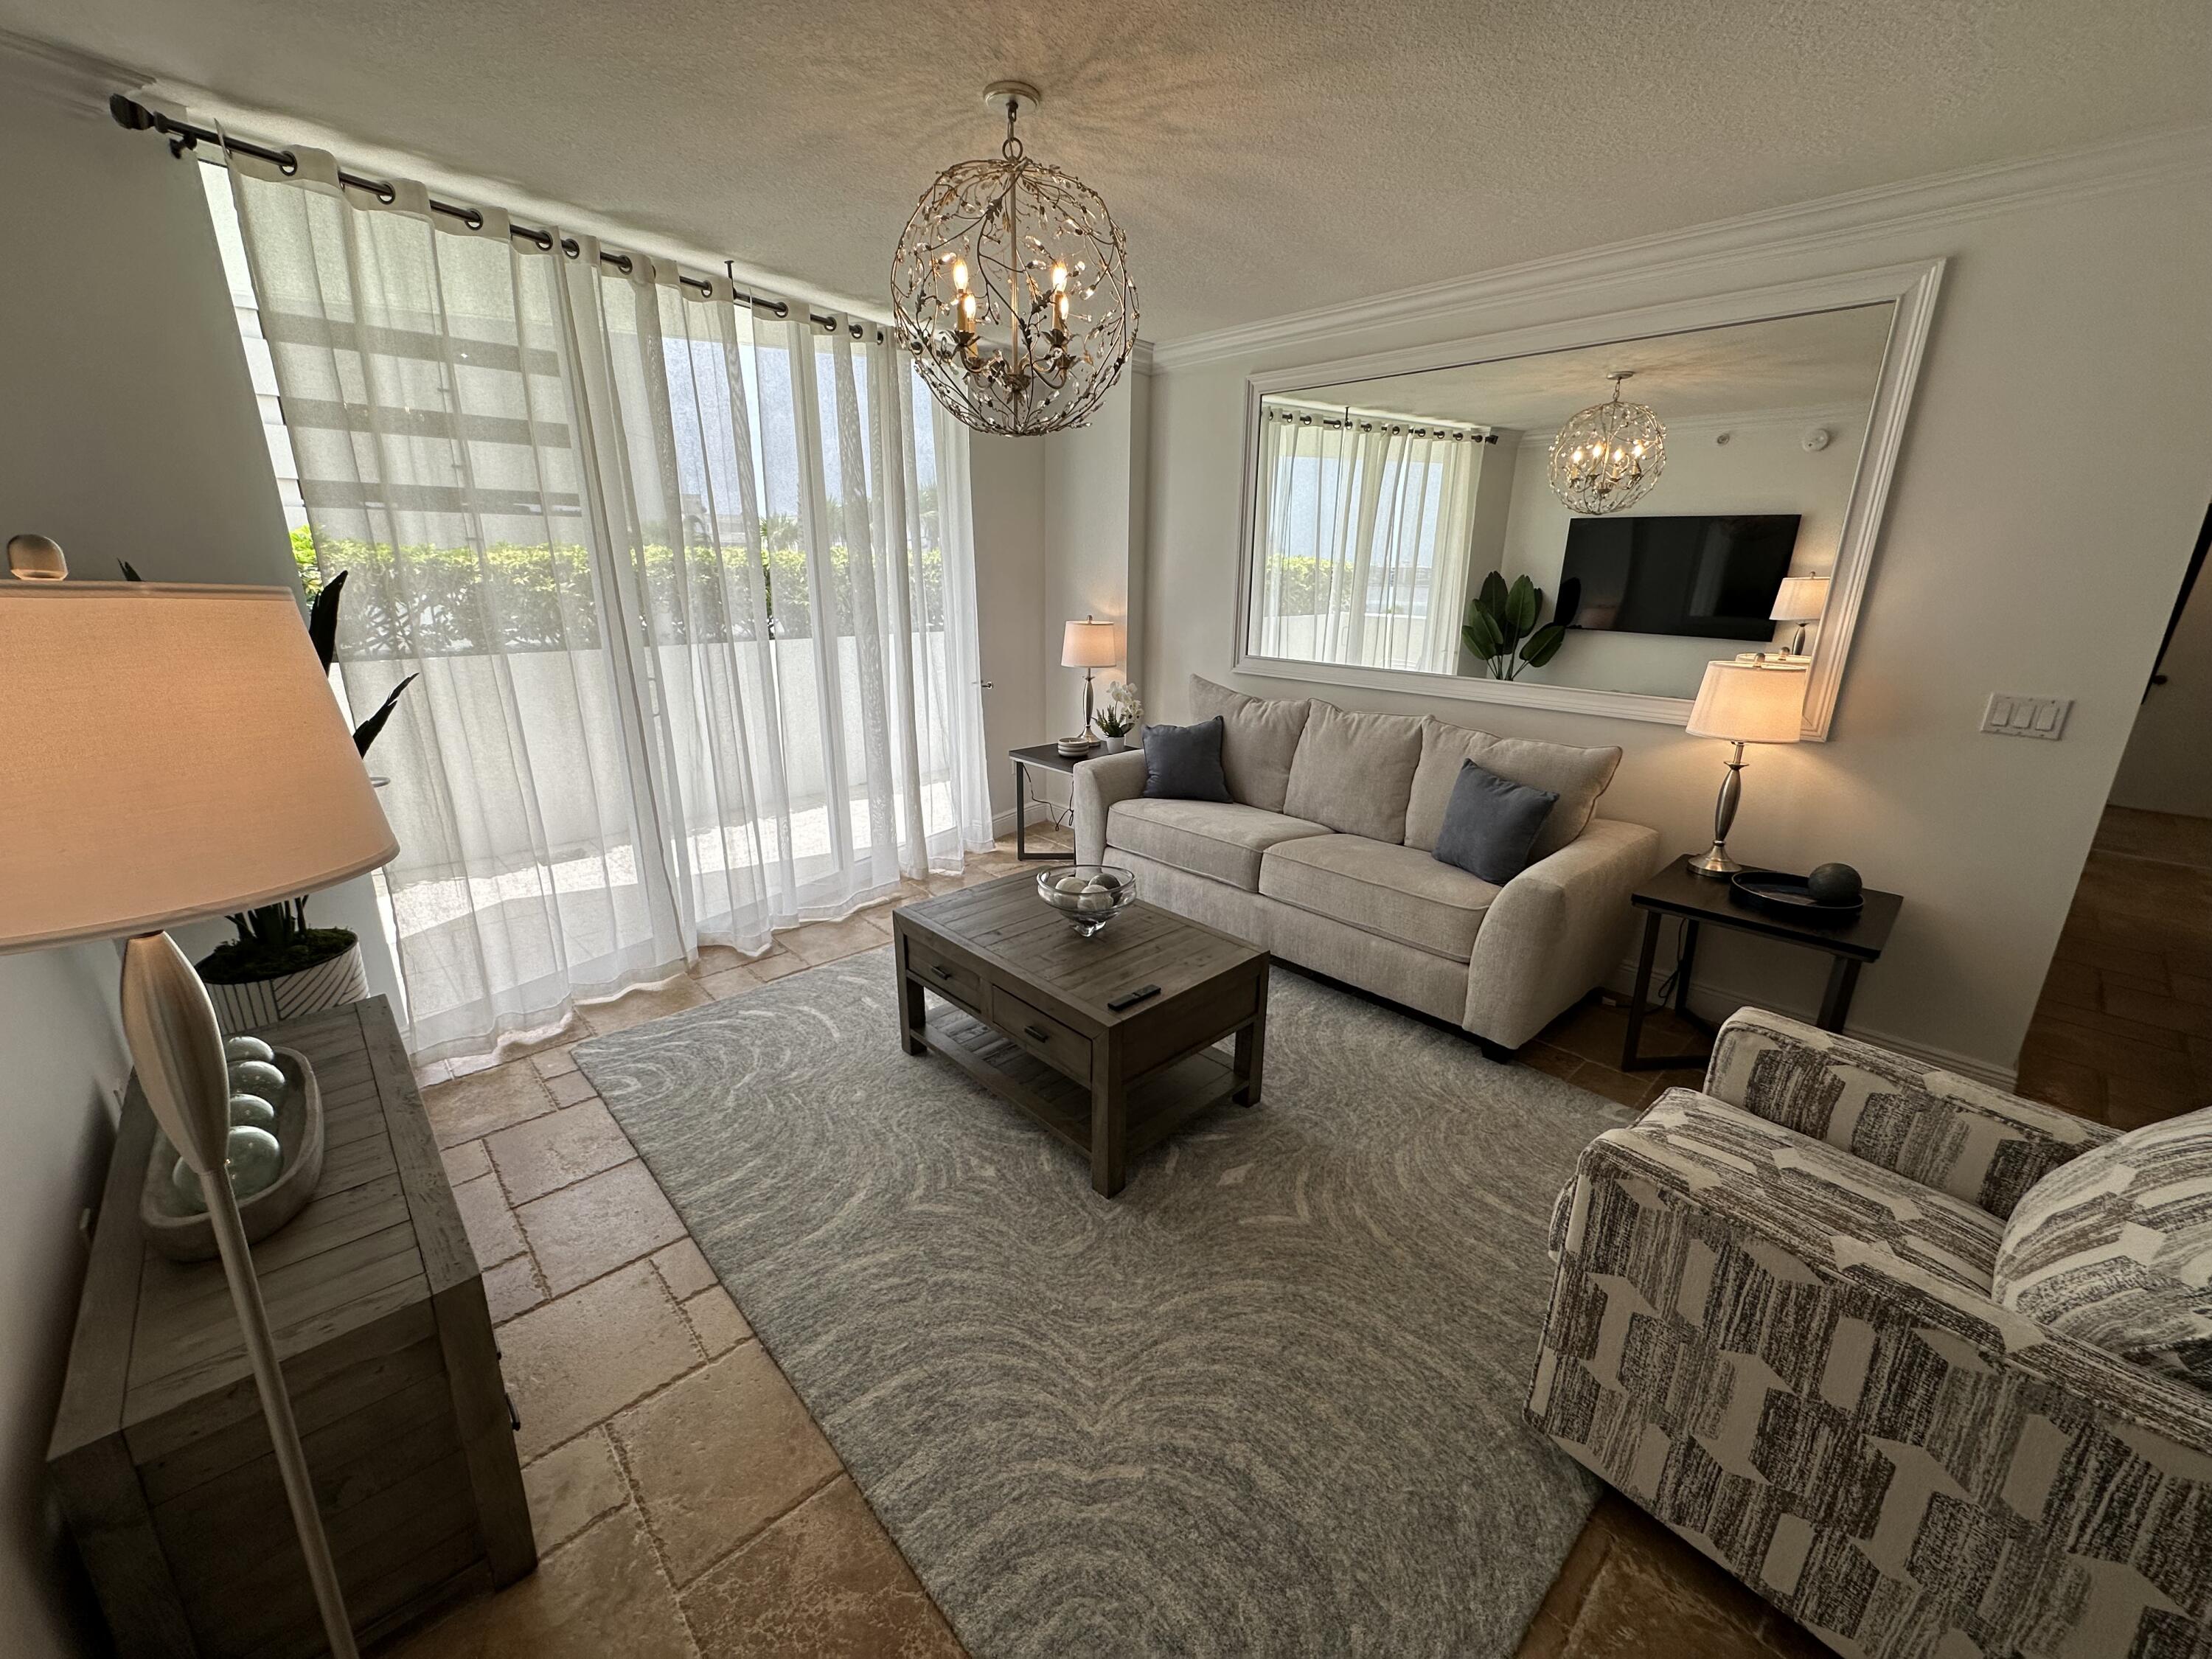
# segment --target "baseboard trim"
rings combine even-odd
[[[1032,800],[1025,803],[1024,814],[1030,827],[1054,826],[1057,823],[1048,803]],[[1001,838],[1014,834],[1017,823],[1017,814],[1012,808],[994,813],[993,822],[994,838]]]
[[[1905,1038],[1853,1021],[1847,1021],[1844,1034],[2009,1092],[2017,1091],[2017,1067],[1997,1065],[1955,1051]],[[1737,985],[1701,978],[1692,988],[1690,1003],[1692,1012],[1717,1023],[1743,1006],[1756,1006],[1811,1023],[1818,1011],[1811,1007],[1777,1006],[1781,1002],[1765,988],[1754,992]],[[1624,959],[1608,981],[1607,988],[1626,1000],[1634,988],[1637,964],[1633,959]]]

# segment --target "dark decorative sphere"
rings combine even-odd
[[[1815,868],[1808,878],[1808,887],[1810,896],[1819,903],[1843,905],[1859,901],[1863,893],[1863,882],[1858,872],[1848,864],[1830,861]]]

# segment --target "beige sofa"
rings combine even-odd
[[[1255,699],[1193,677],[1193,720],[1224,716],[1223,763],[1231,803],[1145,799],[1146,758],[1139,750],[1085,763],[1075,769],[1074,823],[1079,860],[1121,864],[1136,872],[1144,899],[1261,945],[1285,960],[1455,1024],[1480,1038],[1493,1057],[1511,1052],[1606,980],[1623,959],[1633,915],[1628,897],[1662,862],[1654,830],[1594,816],[1622,752],[1499,738],[1430,718],[1352,713],[1319,701]],[[1502,888],[1431,855],[1461,763],[1469,757],[1501,777],[1559,793],[1528,866]]]

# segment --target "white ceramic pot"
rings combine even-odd
[[[368,992],[361,950],[357,941],[343,953],[298,973],[252,981],[206,985],[225,1035],[247,1031],[288,1018],[366,999]]]
[[[1107,734],[1103,738],[1104,752],[1110,755],[1122,752],[1126,746],[1127,739],[1125,734]]]

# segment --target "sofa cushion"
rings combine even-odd
[[[2014,1208],[1995,1267],[1992,1293],[2002,1304],[2051,1328],[2212,1393],[2212,1107],[2166,1121],[2129,1132],[2061,1165],[2031,1188]]]
[[[1263,896],[1462,963],[1469,960],[1477,933],[1499,889],[1415,848],[1340,833],[1284,842],[1270,848],[1261,863],[1259,890]]]
[[[1311,704],[1290,771],[1283,811],[1344,833],[1394,844],[1404,842],[1410,787],[1422,754],[1422,721],[1416,717],[1346,712],[1316,699]]]
[[[1619,747],[1581,748],[1532,739],[1506,738],[1427,717],[1424,719],[1420,757],[1411,785],[1403,838],[1407,845],[1427,850],[1434,848],[1462,763],[1471,759],[1488,771],[1511,782],[1555,793],[1559,799],[1530,852],[1532,862],[1549,856],[1577,839],[1595,813],[1595,804],[1614,776],[1623,753]]]
[[[1218,714],[1224,721],[1222,763],[1231,799],[1240,803],[1271,811],[1284,811],[1290,771],[1310,709],[1308,699],[1284,700],[1255,698],[1193,674],[1190,682],[1190,701],[1194,720]]]
[[[1141,798],[1116,803],[1107,815],[1106,842],[1109,851],[1119,848],[1148,859],[1251,891],[1258,889],[1263,853],[1291,838],[1326,836],[1325,826],[1233,803]]]
[[[1224,721],[1217,716],[1185,726],[1152,725],[1146,728],[1142,738],[1147,770],[1143,793],[1145,797],[1227,803],[1231,799],[1221,760]]]
[[[1531,849],[1559,799],[1556,793],[1509,782],[1471,761],[1462,763],[1432,856],[1493,884],[1508,883],[1528,864]]]

